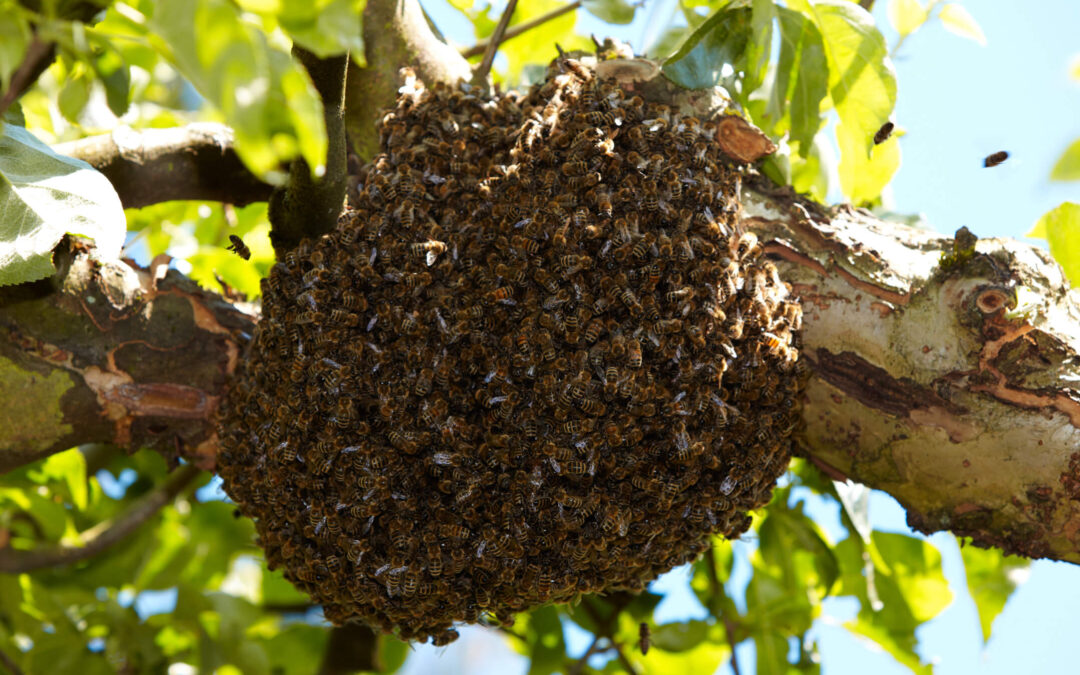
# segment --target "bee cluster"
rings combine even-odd
[[[515,612],[608,589],[642,590],[656,575],[697,557],[714,533],[735,537],[750,526],[746,510],[764,505],[790,457],[792,432],[797,427],[799,306],[739,219],[739,174],[715,148],[714,126],[644,101],[580,67],[562,67],[526,95],[480,96],[466,85],[426,87],[411,77],[381,124],[382,154],[362,169],[336,231],[287,254],[264,282],[263,315],[244,365],[223,405],[219,467],[227,492],[256,524],[268,563],[323,605],[327,617],[337,623],[358,619],[406,638],[455,639],[454,622],[510,621]]]

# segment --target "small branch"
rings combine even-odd
[[[100,523],[81,534],[84,545],[78,547],[62,546],[44,547],[26,551],[7,548],[0,551],[0,573],[19,574],[46,568],[67,565],[93,557],[128,536],[170,502],[201,473],[201,469],[189,464],[178,470],[152,492],[139,500],[126,512],[115,519]]]
[[[108,134],[89,137],[53,146],[54,151],[85,161],[105,175],[117,190],[124,208],[136,208],[171,200],[201,200],[227,202],[240,206],[269,199],[272,188],[249,172],[234,151],[232,130],[222,124],[198,123],[180,127],[135,131],[123,128]]]
[[[15,663],[4,651],[0,650],[0,664],[12,675],[23,675],[23,672]]]
[[[740,670],[736,654],[734,638],[736,634],[735,627],[727,613],[722,611],[720,607],[727,597],[723,584],[720,582],[714,554],[713,546],[711,542],[706,554],[706,565],[712,600],[710,610],[714,617],[722,621],[724,625],[726,637],[731,648],[731,665],[734,675],[740,675]]]
[[[577,660],[569,671],[568,675],[579,675],[584,668],[589,658],[598,651],[598,647],[600,638],[597,634],[593,639],[589,647],[583,655]]]
[[[577,9],[582,6],[583,0],[574,1],[533,19],[507,29],[499,42],[504,43],[536,27]],[[492,40],[489,38],[461,51],[461,56],[465,58],[471,58],[485,53]],[[491,37],[495,37],[494,33]]]
[[[509,0],[505,9],[489,40],[482,60],[474,74],[474,82],[486,82],[490,70],[499,45],[502,40],[507,27],[516,8],[517,0]]]
[[[29,88],[52,62],[55,56],[55,43],[43,41],[35,34],[30,43],[22,62],[9,78],[9,86],[0,95],[0,115]]]
[[[284,187],[274,191],[269,202],[270,237],[279,258],[306,237],[315,237],[332,230],[343,207],[347,175],[346,146],[344,119],[344,96],[348,54],[322,59],[295,44],[292,53],[306,68],[322,100],[328,145],[325,172],[321,178],[312,179],[311,168],[303,159],[297,158],[291,163],[289,179]]]

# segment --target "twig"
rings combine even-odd
[[[600,636],[596,635],[586,652],[578,659],[568,673],[568,675],[579,675],[585,666],[587,661],[593,654],[597,652],[597,648],[600,640]]]
[[[227,202],[240,206],[269,199],[272,187],[258,179],[246,169],[233,149],[233,131],[226,126],[214,123],[197,123],[180,127],[119,132],[94,136],[52,146],[56,152],[85,161],[105,175],[117,191],[125,208],[136,208],[171,200],[203,200]]]
[[[201,469],[189,464],[178,470],[152,492],[139,500],[126,512],[115,519],[102,522],[81,534],[82,546],[52,546],[26,550],[0,549],[0,573],[17,574],[45,568],[66,565],[91,558],[129,535],[171,501],[201,473]]]
[[[536,18],[507,29],[500,41],[504,43],[536,27],[577,9],[582,6],[584,0],[575,0],[575,1],[551,11]],[[461,51],[461,55],[465,58],[471,58],[485,53],[492,40],[489,38]],[[496,37],[493,33],[492,38]]]
[[[613,634],[618,617],[621,611],[629,601],[629,596],[621,593],[616,600],[611,603],[612,609],[611,615],[605,619],[601,617],[594,607],[586,599],[581,604],[597,626],[597,640],[601,637],[607,638],[610,645],[609,649],[614,649],[619,660],[628,673],[636,675],[637,671],[622,650],[620,644],[615,641]]]
[[[502,42],[505,31],[516,8],[517,0],[509,0],[507,5],[500,19],[488,41],[482,60],[474,74],[474,82],[485,82],[490,70],[499,45]]]
[[[10,76],[7,89],[0,93],[0,115],[29,88],[52,62],[55,56],[55,43],[43,41],[35,34],[27,48],[25,56],[21,64]]]
[[[712,598],[710,609],[714,617],[722,621],[724,625],[726,637],[731,648],[731,665],[734,675],[741,675],[735,648],[736,644],[733,639],[735,635],[735,628],[734,624],[725,612],[721,611],[719,607],[721,601],[727,598],[723,585],[720,583],[714,555],[713,546],[711,542],[706,552],[706,565],[710,587],[710,594]]]
[[[0,664],[9,671],[10,675],[23,675],[23,672],[15,663],[4,651],[0,650]]]

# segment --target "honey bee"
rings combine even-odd
[[[1009,153],[1005,151],[998,151],[984,158],[984,167],[988,168],[998,166],[1007,160],[1009,156]]]
[[[642,353],[640,341],[636,339],[631,339],[627,341],[627,366],[631,368],[640,368],[642,365]]]
[[[536,255],[539,251],[539,244],[536,240],[520,236],[521,235],[515,235],[510,242],[511,246],[517,250],[527,255]]]
[[[581,410],[586,414],[599,417],[606,414],[607,408],[603,403],[591,398],[585,398],[580,405]]]
[[[556,294],[560,289],[558,281],[545,270],[539,267],[533,270],[533,279],[547,290],[549,293]]]
[[[585,121],[590,124],[597,125],[605,125],[609,127],[613,127],[617,126],[616,118],[611,112],[605,112],[593,111],[585,114]]]
[[[578,435],[592,432],[596,421],[589,419],[576,419],[562,423],[559,427],[560,432],[574,435]]]
[[[562,164],[561,171],[565,176],[580,176],[585,174],[588,170],[587,164],[583,161],[578,160],[576,161],[569,161]]]
[[[655,211],[659,210],[659,206],[658,189],[655,181],[649,180],[643,184],[643,195],[642,204],[645,209],[649,211]]]
[[[251,255],[250,249],[248,247],[238,235],[229,235],[229,239],[231,243],[226,249],[233,252],[245,260],[249,260]]]
[[[681,331],[682,327],[682,319],[669,319],[659,321],[654,324],[654,330],[659,334],[669,334]]]
[[[564,466],[567,475],[574,476],[583,476],[588,472],[588,468],[585,462],[581,460],[574,459],[566,462]]]
[[[504,301],[511,300],[513,295],[513,287],[509,286],[504,286],[496,288],[485,296],[486,302],[490,304]]]

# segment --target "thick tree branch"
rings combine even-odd
[[[582,6],[584,0],[575,0],[575,1],[517,25],[507,28],[500,41],[504,43],[536,27],[577,9]],[[489,38],[478,42],[474,45],[461,51],[461,55],[468,59],[485,53],[491,41]]]
[[[0,95],[0,116],[4,113],[37,79],[52,62],[55,57],[55,43],[43,41],[35,34],[28,46],[27,51],[19,67],[11,74],[7,88]]]
[[[343,55],[321,59],[295,44],[292,53],[306,68],[322,100],[328,145],[324,175],[314,179],[307,162],[300,158],[293,160],[288,181],[284,187],[274,191],[270,199],[268,216],[272,227],[270,238],[279,258],[306,237],[316,237],[332,230],[343,207],[347,175],[345,126],[343,120],[345,81],[349,56]]]
[[[202,471],[191,464],[183,466],[150,493],[138,500],[130,509],[113,520],[105,521],[81,534],[82,546],[52,546],[30,550],[0,549],[0,573],[19,574],[46,568],[67,565],[94,557],[109,547],[127,537],[169,503],[193,481]]]
[[[398,71],[402,66],[411,66],[419,77],[429,84],[436,81],[453,82],[471,77],[469,64],[453,48],[438,40],[430,29],[417,0],[370,0],[365,7],[363,28],[367,65],[363,67],[350,66],[346,94],[346,126],[353,152],[365,162],[378,153],[378,136],[376,125],[382,110],[393,105],[399,88]]]
[[[53,146],[57,152],[85,161],[105,175],[116,189],[125,208],[135,208],[172,200],[202,200],[226,202],[240,206],[269,199],[272,187],[258,179],[246,169],[232,147],[232,131],[223,125],[212,123],[198,123],[181,127],[135,131],[125,128],[104,135],[94,136]]]
[[[174,272],[167,273],[164,263],[143,269],[120,262],[101,263],[90,258],[85,246],[73,243],[56,254],[59,271],[53,279],[0,290],[0,473],[77,445],[96,442],[114,444],[127,449],[150,447],[169,457],[186,456],[206,468],[212,468],[216,442],[213,417],[228,375],[235,369],[241,347],[253,330],[253,317]]]

